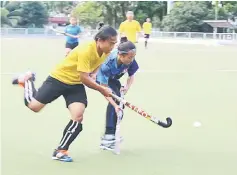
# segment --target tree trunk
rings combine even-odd
[[[117,28],[118,18],[117,13],[117,9],[115,9],[114,12],[114,27]]]

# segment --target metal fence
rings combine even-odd
[[[164,32],[153,30],[151,36],[151,37],[156,38],[164,38],[183,39],[209,39],[228,40],[237,40],[237,33],[209,33],[189,32]],[[5,37],[12,36],[22,36],[26,37],[35,36],[58,36],[58,34],[57,34],[51,30],[46,28],[1,28],[1,36],[7,36]],[[98,31],[95,30],[84,30],[83,32],[83,36],[91,37],[92,36]]]

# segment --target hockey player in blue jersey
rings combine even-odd
[[[96,80],[99,84],[110,87],[116,95],[120,96],[120,93],[122,90],[125,95],[134,81],[135,74],[139,68],[139,67],[135,59],[136,51],[136,46],[125,38],[122,38],[121,42],[116,49],[114,49],[108,57],[105,63],[103,63],[99,70],[97,74]],[[120,109],[117,101],[116,103],[111,97],[106,97],[109,102],[106,113],[106,123],[105,132],[100,145],[101,148],[109,150],[113,150],[115,145],[115,137],[117,118],[117,114]],[[119,80],[125,73],[128,73],[128,77],[126,85],[123,88]]]

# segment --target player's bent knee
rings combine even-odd
[[[71,104],[68,106],[69,112],[70,110],[72,120],[80,122],[82,122],[83,118],[83,116],[85,109],[85,104],[79,102],[75,102]]]
[[[38,101],[34,99],[28,104],[28,108],[32,110],[33,112],[37,112],[41,111],[41,109],[46,105],[44,104],[43,104]]]
[[[82,122],[83,120],[83,115],[79,115],[77,116],[72,116],[72,120],[79,122]]]

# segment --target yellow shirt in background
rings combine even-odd
[[[133,42],[133,43],[137,42],[137,32],[140,32],[141,31],[141,27],[138,21],[134,20],[131,21],[131,22],[127,20],[121,23],[119,28],[119,32],[125,35],[129,41]]]
[[[152,27],[152,23],[148,22],[144,22],[143,25],[143,30],[145,34],[151,34]]]

